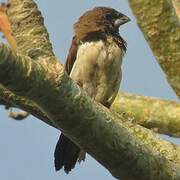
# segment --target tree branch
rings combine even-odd
[[[180,148],[177,146],[160,139],[150,131],[127,121],[123,118],[112,113],[104,107],[92,101],[76,84],[72,82],[66,74],[65,74],[61,65],[57,63],[56,68],[52,68],[51,65],[45,66],[26,57],[22,57],[11,52],[9,48],[1,45],[0,52],[0,83],[14,93],[20,95],[20,94],[36,103],[41,110],[46,113],[56,126],[63,129],[63,132],[91,155],[110,171],[114,177],[127,179],[142,180],[170,179],[179,180],[180,176]]]
[[[8,15],[12,28],[13,34],[16,40],[18,45],[18,49],[21,53],[30,57],[34,60],[38,60],[39,57],[54,56],[54,54],[52,50],[52,46],[49,40],[49,36],[47,31],[44,25],[44,21],[42,16],[35,2],[31,0],[10,0],[10,4],[8,9],[7,11]]]
[[[37,105],[33,102],[24,98],[25,97],[15,95],[15,94],[5,88],[1,85],[0,86],[0,92],[1,102],[5,105],[9,107],[14,107],[22,109],[30,113],[39,119],[48,124],[56,128],[54,124],[50,121],[46,114],[41,111]]]
[[[47,61],[48,57],[52,57],[54,56],[51,43],[50,44],[48,33],[44,25],[44,21],[42,16],[36,5],[33,1],[21,0],[10,0],[8,4],[8,8],[7,12],[9,20],[10,20],[13,33],[18,45],[18,51],[25,55],[31,57],[32,60],[42,61],[45,56]],[[0,87],[0,103],[5,106],[9,108],[10,107],[19,107],[24,110],[32,114],[38,118],[44,121],[50,125],[55,127],[48,119],[47,115],[40,110],[35,103],[29,100],[17,95],[13,94],[12,92],[1,86]]]
[[[180,21],[172,4],[172,0],[145,0],[147,1],[141,0],[129,0],[129,3],[133,12],[137,19],[137,22],[142,31],[154,54],[157,60],[161,66],[166,75],[168,81],[178,96],[180,97],[180,50],[179,52],[180,46]]]
[[[9,113],[9,117],[10,117],[15,120],[20,121],[26,119],[29,115],[29,113],[25,111],[20,110],[22,111],[18,112],[16,112],[11,109],[13,108],[11,108]]]
[[[135,95],[128,93],[119,93],[110,109],[114,110],[113,111],[118,113],[123,116],[123,117],[143,126],[149,129],[151,129],[162,134],[166,134],[171,136],[180,137],[180,104],[172,101],[157,99],[158,98],[153,98]]]
[[[180,1],[178,0],[172,0],[173,5],[175,9],[177,15],[180,20]]]
[[[7,89],[14,94],[24,98],[37,107],[44,114],[49,118],[46,119],[60,129],[76,143],[84,149],[110,171],[114,177],[119,178],[138,180],[159,180],[157,179],[165,180],[169,179],[180,180],[180,147],[161,139],[150,131],[126,120],[125,118],[112,113],[107,109],[101,105],[94,102],[76,84],[71,81],[51,51],[48,47],[49,51],[44,51],[44,46],[40,43],[37,47],[35,43],[30,47],[29,43],[36,41],[46,29],[39,28],[43,31],[38,32],[31,40],[27,34],[31,33],[32,23],[34,29],[37,24],[33,24],[34,18],[39,14],[35,5],[32,0],[12,0],[10,9],[16,7],[16,15],[9,9],[10,20],[14,18],[13,31],[18,42],[19,50],[23,54],[16,54],[4,45],[0,45],[0,83]],[[19,33],[29,32],[24,34],[24,39],[18,38],[17,24],[24,20],[23,26],[20,26]],[[45,38],[46,45],[49,46],[47,35]],[[20,19],[22,21],[16,21],[16,17]],[[28,23],[24,23],[26,18],[28,19]],[[28,45],[25,41],[30,39]],[[31,20],[29,18],[33,13]],[[22,16],[18,16],[19,12]],[[40,22],[42,27],[44,25]]]

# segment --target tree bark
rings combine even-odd
[[[1,105],[5,105],[5,107],[14,107],[22,109],[30,113],[39,119],[48,124],[54,127],[56,127],[49,119],[46,114],[42,112],[38,106],[33,102],[21,96],[18,96],[11,92],[1,85],[0,86],[0,95],[1,99],[0,103]]]
[[[4,45],[0,45],[0,84],[11,93],[18,97],[23,98],[39,109],[42,120],[48,121],[59,129],[62,129],[65,134],[85,150],[111,172],[114,177],[125,180],[165,180],[169,179],[176,180],[180,180],[180,147],[161,139],[151,131],[136,124],[121,116],[112,112],[101,105],[93,101],[86,93],[82,91],[80,87],[71,80],[64,71],[63,67],[58,61],[53,54],[46,30],[42,22],[37,19],[42,19],[35,3],[31,0],[12,0],[8,13],[13,26],[13,31],[18,43],[18,53],[11,51],[11,49]],[[18,107],[23,107],[23,102],[20,98],[21,105]],[[31,108],[31,113],[35,115],[35,111]],[[33,31],[37,27],[41,31]],[[31,39],[30,43],[29,33],[32,33]],[[23,32],[23,39],[19,36]],[[41,36],[44,38],[41,42]],[[45,42],[47,47],[43,46]],[[39,43],[37,47],[35,43]]]
[[[173,5],[175,9],[177,15],[180,20],[180,1],[178,0],[172,0]]]
[[[180,50],[180,21],[179,8],[179,4],[178,0],[171,0],[129,0],[129,3],[132,10],[137,19],[137,22],[144,35],[144,36],[151,48],[158,62],[165,73],[169,83],[176,93],[179,98],[180,96],[180,53],[179,48]]]
[[[164,100],[156,98],[152,98],[148,97],[135,95],[128,93],[119,93],[114,102],[111,108],[114,112],[116,112],[125,118],[128,119],[134,123],[138,124],[159,133],[169,135],[169,136],[180,137],[180,103],[179,103],[172,101]]]
[[[150,131],[135,124],[131,123],[125,119],[112,113],[107,109],[101,105],[94,102],[74,83],[72,82],[64,71],[61,65],[57,63],[56,69],[51,69],[51,63],[48,67],[43,63],[36,63],[35,61],[31,61],[30,58],[18,56],[11,52],[10,49],[5,46],[1,46],[0,51],[0,82],[14,93],[22,96],[35,102],[40,108],[51,120],[59,129],[63,129],[63,132],[76,143],[84,149],[110,171],[113,176],[119,179],[119,178],[139,180],[156,180],[163,179],[161,180],[171,179],[175,180],[180,178],[180,147],[177,146],[162,140]]]

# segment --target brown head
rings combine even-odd
[[[125,15],[119,12],[112,8],[104,7],[97,7],[84,13],[74,25],[75,34],[78,38],[80,41],[88,35],[94,33],[98,33],[117,34],[115,35],[119,34],[119,27],[129,21],[131,20]]]

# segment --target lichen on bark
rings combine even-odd
[[[107,109],[101,105],[95,102],[82,91],[80,87],[71,80],[64,71],[63,67],[54,55],[48,37],[47,32],[43,24],[41,17],[36,5],[33,0],[11,0],[12,3],[8,11],[9,17],[12,22],[14,35],[18,43],[18,53],[10,51],[12,50],[3,44],[0,48],[0,83],[2,87],[0,90],[0,96],[10,102],[29,112],[45,122],[61,130],[72,140],[88,152],[92,156],[111,172],[112,175],[117,178],[122,178],[126,180],[165,180],[169,179],[176,180],[180,180],[180,147],[176,145],[161,139],[151,131],[138,125],[126,117],[119,115]],[[33,22],[30,11],[37,19],[38,24]],[[23,25],[18,28],[17,24],[21,18]],[[14,17],[15,10],[19,9]],[[1,93],[4,87],[5,94]],[[24,35],[21,39],[19,33]],[[34,42],[40,43],[37,46]],[[34,31],[37,27],[39,31]],[[35,56],[33,51],[33,47],[35,50]],[[42,35],[44,39],[41,41]],[[146,102],[149,106],[149,101]]]
[[[150,97],[140,96],[128,93],[121,93],[123,92],[119,93],[111,107],[111,109],[130,121],[138,124],[154,131],[162,134],[166,134],[171,136],[180,137],[180,104],[177,102],[155,98]]]
[[[164,72],[170,85],[172,86],[178,97],[180,97],[180,50],[179,52],[180,46],[180,20],[174,8],[171,0],[145,0],[147,1],[141,0],[129,0],[130,6],[135,16],[136,16],[137,22],[144,35],[144,36],[151,48],[157,60]]]

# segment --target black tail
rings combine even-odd
[[[64,167],[64,170],[67,174],[72,169],[74,168],[78,158],[80,150],[80,148],[72,142],[72,141],[62,134],[61,134],[58,141],[55,149],[54,156],[55,160],[54,160],[56,172],[57,171]]]

